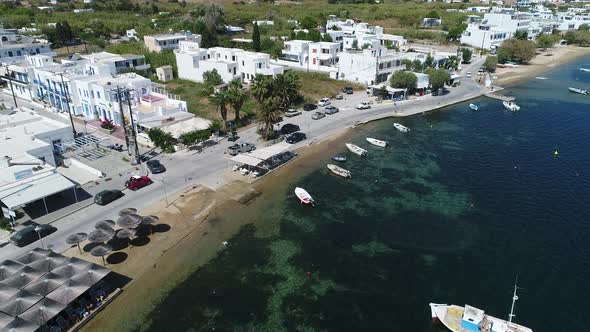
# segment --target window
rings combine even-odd
[[[245,66],[245,62],[243,60],[242,62],[242,66]]]
[[[97,94],[97,98],[100,99],[101,98],[100,93],[98,90],[96,93]]]

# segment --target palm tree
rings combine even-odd
[[[238,79],[233,79],[229,84],[229,89],[228,93],[230,98],[230,103],[235,113],[235,121],[237,124],[240,120],[240,111],[243,105],[248,98],[248,93],[243,89],[242,82]]]
[[[298,75],[291,71],[284,74],[276,75],[272,82],[272,93],[280,99],[282,108],[287,108],[294,103],[299,96],[299,91],[301,84]]]
[[[212,104],[216,106],[217,110],[220,112],[223,122],[224,126],[224,130],[227,126],[227,106],[230,102],[230,96],[226,93],[222,92],[218,92],[209,96],[209,100]]]
[[[266,76],[260,75],[256,75],[254,79],[251,83],[250,90],[255,99],[260,103],[267,97],[270,95],[271,90],[270,86],[269,81]]]
[[[261,105],[258,115],[258,133],[266,139],[273,137],[274,132],[273,128],[275,123],[277,123],[280,117],[280,113],[281,101],[278,97],[270,97],[265,100]]]

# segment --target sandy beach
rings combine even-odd
[[[542,75],[545,72],[563,64],[584,56],[590,55],[590,48],[579,47],[575,46],[559,46],[543,51],[539,51],[537,56],[527,65],[522,65],[512,68],[497,68],[496,72],[494,75],[495,79],[494,84],[498,86],[505,86],[518,83],[531,78]]]

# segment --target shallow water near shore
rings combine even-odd
[[[428,302],[472,304],[499,318],[508,318],[515,275],[519,275],[520,290],[515,321],[538,331],[585,330],[586,324],[579,310],[590,305],[590,289],[584,285],[590,270],[590,159],[588,152],[590,140],[590,97],[568,93],[567,86],[590,88],[590,73],[579,72],[578,67],[590,67],[590,59],[586,58],[545,74],[546,80],[532,80],[506,90],[507,94],[515,95],[522,111],[514,113],[505,111],[498,100],[481,98],[473,102],[479,105],[479,111],[473,113],[464,102],[439,111],[397,120],[413,130],[405,135],[395,130],[390,119],[356,128],[349,140],[369,150],[368,158],[361,159],[340,148],[350,159],[342,166],[352,171],[353,179],[343,179],[329,174],[325,166],[331,156],[309,161],[304,170],[293,167],[290,172],[302,171],[305,176],[285,177],[285,181],[272,181],[277,187],[251,204],[226,213],[219,222],[252,219],[217,257],[194,273],[170,293],[150,316],[143,329],[153,331],[289,331],[297,330],[362,331],[438,331],[443,329],[431,324]],[[307,189],[319,204],[314,208],[300,206],[292,192],[296,185]],[[368,145],[365,136],[390,141],[390,146],[384,149]]]

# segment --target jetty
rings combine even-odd
[[[512,96],[508,96],[497,94],[495,93],[502,90],[498,90],[496,91],[484,94],[486,97],[503,101],[510,102],[511,102],[517,99],[516,98]]]

